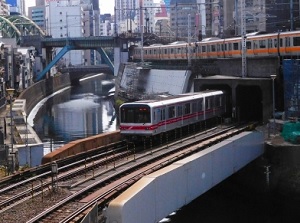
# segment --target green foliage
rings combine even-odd
[[[282,134],[281,134],[282,136],[285,140],[286,141],[290,142],[294,144],[299,144],[300,142],[300,123],[298,122],[289,122],[284,124]]]
[[[121,106],[124,102],[124,101],[120,99],[116,99],[115,104],[117,108]]]

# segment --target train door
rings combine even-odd
[[[179,127],[183,125],[183,112],[182,105],[178,105],[177,108],[177,115],[176,116],[178,117],[179,123],[178,121],[179,125],[178,124]]]
[[[165,54],[164,55],[164,59],[170,59],[170,49],[166,48],[164,48]]]
[[[247,52],[246,50],[247,54],[248,55],[254,56],[253,55],[253,48],[252,44],[253,46],[252,41],[246,41],[246,48]]]
[[[153,112],[154,119],[153,124],[154,124],[158,125],[158,130],[160,133],[160,129],[158,124],[161,122],[161,109],[159,108],[154,108],[154,114]]]
[[[257,40],[253,40],[253,54],[256,55],[260,52],[258,52],[259,48],[259,41]]]
[[[204,119],[203,116],[203,99],[199,99],[197,105],[198,103],[198,110],[197,108],[198,112],[198,120],[200,120],[200,121]]]
[[[191,103],[189,102],[187,103],[185,103],[184,106],[184,110],[183,114],[186,118],[185,120],[187,121],[183,124],[187,124],[191,123],[191,116],[190,118],[191,110]]]
[[[198,117],[197,113],[198,115],[197,110],[197,101],[193,101],[192,104],[192,112],[193,116],[192,114],[193,120],[193,122],[198,121],[199,121]]]
[[[202,45],[201,48],[201,55],[203,58],[207,58],[207,46],[206,45]]]
[[[241,50],[240,42],[234,42],[232,45],[232,50],[233,54],[231,54],[235,57],[240,57],[242,53]]]
[[[279,37],[279,42],[280,54],[281,54],[285,55],[286,53],[285,45],[285,41],[286,37],[284,38],[285,37],[281,37],[280,39]]]
[[[163,128],[165,132],[167,128],[166,123],[167,125],[166,120],[166,108],[164,107],[165,108],[161,108],[161,119],[163,126],[162,130]]]
[[[227,53],[228,49],[228,45],[224,40],[223,47],[224,57],[227,57],[228,55],[228,51]]]
[[[270,38],[266,41],[268,41],[267,48],[268,46],[268,54],[271,55],[273,54],[273,48],[274,50],[273,43],[273,39]]]
[[[207,119],[211,117],[212,115],[212,98],[209,96],[205,98],[205,119]]]
[[[285,37],[285,52],[289,54],[291,53],[291,37]]]
[[[218,96],[213,96],[212,105],[213,112],[213,116],[216,116],[217,110],[217,104]]]
[[[203,109],[203,120],[206,120],[206,97],[204,97],[203,100],[203,105],[202,103]]]
[[[231,58],[232,56],[232,43],[228,43],[228,54]]]

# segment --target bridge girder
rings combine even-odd
[[[5,15],[0,15],[0,29],[2,33],[2,37],[7,38],[15,38],[18,45],[19,45],[21,37],[21,36],[34,35],[38,35],[45,36],[45,34],[43,30],[36,24],[31,20],[28,18],[24,16],[18,15],[9,16]]]

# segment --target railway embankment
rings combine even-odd
[[[248,196],[255,196],[255,192],[261,200],[262,199],[276,201],[280,206],[284,205],[288,205],[299,202],[300,198],[300,145],[291,143],[284,140],[284,139],[281,135],[281,131],[277,131],[274,135],[270,134],[270,130],[267,126],[265,129],[258,129],[258,131],[265,131],[265,149],[264,154],[249,165],[248,165],[234,176],[236,177],[233,181],[239,185],[239,188],[243,188],[246,190],[244,194],[248,194],[248,191],[252,191],[254,194]],[[282,126],[277,129],[282,129]]]
[[[270,189],[279,192],[284,196],[290,197],[294,199],[300,200],[300,144],[293,144],[285,141],[281,135],[277,135],[269,141],[266,141],[265,150],[265,155],[264,155],[268,162],[270,173]]]

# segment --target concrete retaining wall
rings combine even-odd
[[[43,80],[38,82],[23,91],[22,92],[18,98],[19,99],[25,99],[26,101],[26,114],[29,114],[36,104],[44,98],[57,91],[65,87],[70,86],[70,78],[69,74],[64,74],[59,76],[53,77],[48,78],[50,79]]]
[[[110,203],[106,211],[107,220],[106,223],[150,223],[157,222],[172,212],[187,204],[245,166],[252,161],[263,154],[264,150],[264,141],[263,134],[258,132],[246,132],[231,138],[191,156],[177,162],[143,178]]]

